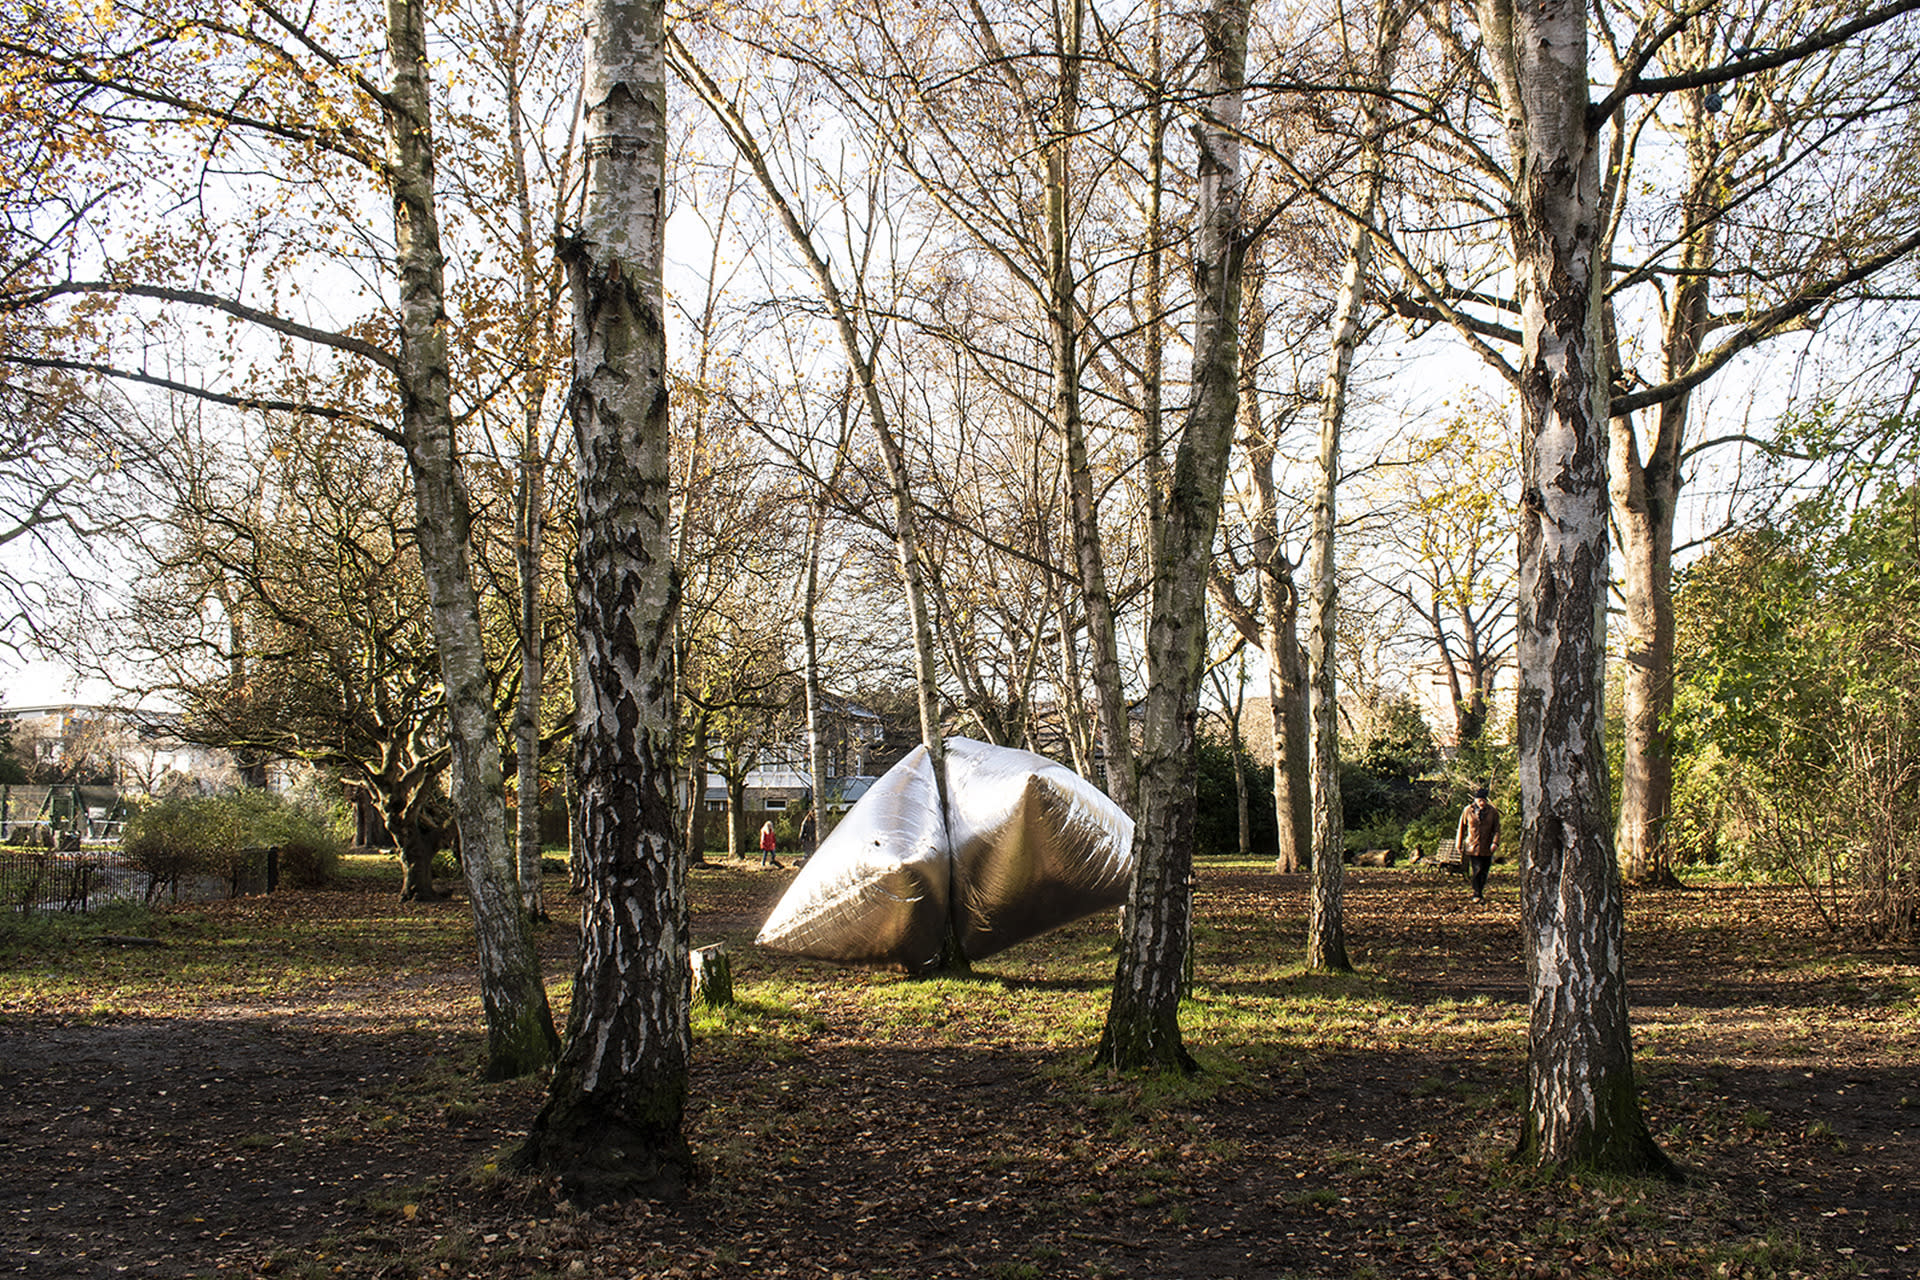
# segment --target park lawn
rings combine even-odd
[[[750,940],[791,874],[729,861],[692,872],[695,943],[729,942],[739,1003],[698,1014],[688,1129],[704,1178],[686,1203],[577,1210],[504,1166],[542,1098],[540,1080],[484,1084],[470,930],[463,903],[397,904],[391,867],[357,864],[335,890],[0,926],[0,1078],[16,1178],[0,1191],[0,1268],[52,1275],[669,1276],[1741,1276],[1912,1275],[1920,1265],[1920,964],[1913,953],[1826,936],[1788,888],[1724,884],[1630,894],[1628,943],[1645,1110],[1686,1184],[1555,1177],[1513,1163],[1525,1043],[1524,979],[1512,868],[1500,868],[1485,908],[1439,872],[1356,870],[1347,885],[1353,975],[1304,972],[1304,880],[1221,859],[1198,869],[1195,991],[1182,1019],[1202,1075],[1133,1078],[1086,1070],[1112,971],[1112,918],[1093,918],[979,963],[972,977],[921,982],[761,953]],[[564,1019],[575,930],[566,920],[540,927],[551,997]],[[562,878],[549,879],[548,901],[570,914]]]

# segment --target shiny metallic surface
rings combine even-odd
[[[949,860],[928,753],[921,745],[885,774],[836,825],[798,874],[761,929],[756,941],[771,950],[848,963],[927,965],[939,959],[948,908]]]
[[[951,844],[944,836],[927,752],[919,747],[877,783],[829,835],[770,916],[757,941],[771,949],[846,963],[899,964],[915,971],[937,960],[949,909],[968,958],[979,959],[1085,915],[1124,904],[1132,869],[1132,821],[1100,791],[1065,767],[1032,753],[956,738],[947,740]],[[958,900],[948,895],[950,866]]]

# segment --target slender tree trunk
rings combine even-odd
[[[1671,1168],[1644,1123],[1634,1082],[1624,967],[1621,886],[1613,854],[1604,749],[1602,664],[1608,564],[1605,410],[1609,382],[1600,360],[1600,295],[1605,276],[1597,238],[1606,221],[1599,197],[1598,139],[1589,114],[1586,8],[1573,0],[1480,0],[1480,29],[1505,112],[1516,185],[1511,215],[1523,329],[1521,400],[1523,456],[1518,645],[1522,917],[1530,990],[1528,1105],[1521,1148],[1548,1164],[1635,1172]]]
[[[1360,283],[1364,276],[1367,239],[1363,229],[1350,239],[1347,272],[1336,308],[1334,350],[1323,393],[1317,480],[1312,506],[1313,528],[1309,552],[1309,637],[1307,647],[1310,769],[1311,871],[1307,964],[1312,969],[1342,971],[1352,968],[1346,950],[1343,907],[1344,829],[1338,770],[1338,707],[1335,681],[1336,613],[1335,535],[1340,433],[1346,382],[1345,369],[1353,351]]]
[[[710,718],[706,712],[696,710],[686,765],[688,802],[682,814],[684,847],[688,850],[689,866],[705,865],[704,853],[707,843],[705,827],[705,799]]]
[[[1666,835],[1671,809],[1673,774],[1670,722],[1673,706],[1674,617],[1671,590],[1672,518],[1671,495],[1651,495],[1644,477],[1636,477],[1641,494],[1615,501],[1616,526],[1620,529],[1625,593],[1621,802],[1617,831],[1618,855],[1625,878],[1640,883],[1668,883],[1672,878]],[[1655,411],[1664,415],[1671,405]]]
[[[453,439],[441,252],[434,204],[431,105],[426,72],[425,7],[421,0],[389,0],[388,25],[394,76],[386,114],[395,163],[391,166],[400,282],[400,325],[403,369],[402,430],[414,484],[420,552],[445,690],[452,757],[451,788],[467,888],[476,928],[482,993],[488,1027],[488,1075],[495,1079],[522,1075],[550,1062],[558,1046],[537,956],[521,908],[506,824],[503,775],[492,694],[468,552],[471,518]]]
[[[1269,696],[1274,744],[1274,799],[1278,836],[1275,872],[1296,873],[1304,867],[1312,846],[1311,774],[1305,654],[1297,635],[1298,597],[1290,570],[1283,580],[1271,575],[1262,583],[1268,594],[1263,619],[1267,632]]]
[[[1263,296],[1265,273],[1255,247],[1248,250],[1244,311],[1240,418],[1256,500],[1251,543],[1261,600],[1259,641],[1267,659],[1268,693],[1273,749],[1273,798],[1277,829],[1276,873],[1300,871],[1311,845],[1311,818],[1305,662],[1298,638],[1299,596],[1294,579],[1294,567],[1283,549],[1275,472],[1277,460],[1277,426],[1265,420],[1257,386],[1257,371],[1264,358],[1268,315]]]
[[[1178,1018],[1190,939],[1192,843],[1196,804],[1195,738],[1206,647],[1206,592],[1227,464],[1238,414],[1239,312],[1244,251],[1242,223],[1243,186],[1238,143],[1247,37],[1247,0],[1217,0],[1204,18],[1207,76],[1200,136],[1200,208],[1195,252],[1196,310],[1192,397],[1154,561],[1147,649],[1149,680],[1140,764],[1134,873],[1124,920],[1114,986],[1097,1060],[1117,1068],[1196,1067],[1182,1042]]]
[[[515,499],[515,560],[517,573],[521,680],[514,715],[517,873],[523,906],[532,921],[549,918],[542,889],[540,763],[541,712],[545,687],[544,621],[541,606],[547,491],[542,422],[548,384],[545,357],[551,346],[551,300],[537,254],[544,246],[536,236],[529,179],[526,171],[520,63],[525,24],[524,3],[515,2],[507,74],[508,131],[519,232],[522,313],[518,336],[526,366]]]
[[[1065,589],[1062,585],[1054,599],[1053,608],[1059,626],[1061,687],[1064,691],[1062,702],[1063,731],[1068,741],[1074,769],[1084,777],[1095,781],[1093,731],[1080,696],[1082,681],[1075,625]]]
[[[944,733],[940,718],[939,669],[932,614],[921,554],[907,458],[890,421],[870,352],[860,339],[854,311],[841,290],[831,266],[773,174],[758,143],[723,92],[683,48],[675,47],[675,69],[720,121],[776,210],[793,244],[803,257],[833,321],[877,438],[887,471],[894,518],[894,541],[908,608],[916,664],[916,689],[923,744],[927,747],[944,828],[949,808]],[[950,929],[940,958],[929,972],[959,972],[969,969],[955,930]]]
[[[1146,198],[1143,381],[1141,392],[1141,453],[1149,531],[1162,528],[1165,497],[1171,482],[1164,456],[1165,437],[1164,410],[1166,314],[1165,285],[1168,242],[1163,209],[1166,190],[1166,136],[1170,111],[1164,63],[1164,0],[1149,0],[1149,68],[1147,85],[1148,168]],[[1150,535],[1148,572],[1155,572],[1150,558],[1159,552]]]
[[[1670,722],[1673,706],[1674,617],[1671,584],[1675,517],[1683,479],[1682,458],[1692,393],[1685,392],[1651,410],[1654,432],[1643,457],[1631,415],[1611,419],[1610,500],[1623,551],[1624,615],[1623,725],[1621,797],[1616,836],[1617,852],[1626,879],[1641,883],[1673,882],[1667,834],[1672,802],[1673,773]],[[1666,379],[1678,378],[1693,366],[1712,322],[1708,295],[1718,260],[1718,228],[1723,212],[1719,196],[1722,180],[1711,146],[1701,90],[1686,95],[1689,183],[1681,214],[1687,231],[1663,334],[1662,371]]]
[[[744,794],[743,771],[730,751],[724,771],[726,790],[728,851],[735,860],[745,858],[749,852],[748,837],[744,814]]]
[[[684,1191],[693,1161],[683,1133],[691,1050],[686,855],[674,819],[674,641],[679,585],[671,557],[669,431],[662,276],[665,162],[664,11],[660,0],[593,0],[586,12],[584,109],[585,197],[579,234],[561,246],[573,291],[575,370],[571,404],[576,434],[580,520],[576,612],[587,685],[578,718],[581,825],[588,870],[581,943],[567,1038],[547,1099],[518,1158],[523,1164],[557,1173],[563,1184],[588,1200]]]
[[[544,638],[540,604],[541,582],[540,556],[544,533],[545,486],[542,460],[523,454],[516,503],[516,559],[519,591],[521,683],[516,702],[514,724],[516,763],[517,875],[522,905],[531,921],[548,919],[541,883],[540,715],[544,688]],[[530,407],[526,427],[530,433],[538,433],[537,411]]]
[[[1072,530],[1091,651],[1097,715],[1107,766],[1107,793],[1121,808],[1131,810],[1134,802],[1134,768],[1130,720],[1118,648],[1118,631],[1106,575],[1098,516],[1098,502],[1080,401],[1079,328],[1069,226],[1071,215],[1068,199],[1070,144],[1075,126],[1073,109],[1078,89],[1080,3],[1070,0],[1072,45],[1062,60],[1061,104],[1047,145],[1046,186],[1048,321],[1052,341],[1055,421],[1065,440]]]
[[[1309,559],[1308,699],[1311,770],[1312,862],[1307,963],[1313,969],[1349,970],[1344,927],[1344,827],[1339,783],[1338,710],[1336,682],[1337,499],[1340,465],[1340,440],[1353,358],[1360,334],[1360,310],[1370,267],[1373,222],[1384,177],[1384,114],[1378,98],[1368,99],[1368,128],[1361,158],[1361,191],[1349,233],[1346,262],[1331,322],[1331,347],[1320,399],[1320,440]],[[1383,90],[1390,83],[1403,19],[1384,1],[1377,10],[1370,81]]]
[[[1098,512],[1098,487],[1093,476],[1081,399],[1079,339],[1082,321],[1076,302],[1077,283],[1072,255],[1072,141],[1077,131],[1085,0],[1065,0],[1053,9],[1059,79],[1044,119],[1042,104],[1032,104],[984,9],[976,2],[973,11],[982,44],[1005,78],[1012,97],[1022,103],[1027,136],[1041,157],[1044,200],[1045,309],[1052,365],[1052,420],[1064,443],[1070,527],[1090,650],[1095,712],[1106,761],[1106,793],[1124,809],[1132,810],[1135,783],[1131,730],[1114,608],[1106,575]],[[1157,380],[1150,376],[1148,403],[1143,409],[1157,433]]]
[[[822,540],[824,536],[828,496],[823,492],[816,497],[810,511],[803,602],[801,616],[804,645],[805,714],[811,788],[809,799],[815,822],[815,842],[825,838],[831,828],[828,814],[824,806],[827,766],[824,726],[824,698],[820,669],[820,655],[816,619],[820,590],[819,583]],[[811,849],[801,848],[801,856],[810,856]]]
[[[1251,814],[1241,728],[1246,688],[1246,664],[1244,647],[1241,653],[1236,693],[1230,704],[1230,729],[1229,742],[1236,797],[1238,852],[1243,859],[1251,855]]]

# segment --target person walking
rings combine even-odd
[[[761,858],[760,865],[779,867],[776,855],[777,847],[777,837],[772,822],[769,820],[764,823],[759,835]]]
[[[1489,788],[1480,785],[1473,793],[1473,797],[1462,813],[1456,837],[1456,851],[1461,858],[1476,902],[1483,902],[1485,889],[1494,854],[1499,842],[1499,813],[1489,802]]]
[[[799,863],[803,864],[816,850],[817,834],[817,811],[811,807],[802,819],[799,832]]]

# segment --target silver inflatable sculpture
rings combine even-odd
[[[1086,915],[1125,903],[1132,871],[1132,821],[1098,789],[1064,766],[1029,752],[956,738],[947,740],[948,820],[943,824],[928,751],[919,746],[878,781],[842,819],[797,876],[760,931],[758,944],[782,952],[843,963],[896,964],[917,972],[937,963],[950,916],[967,958],[979,959]]]

